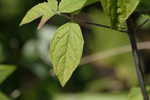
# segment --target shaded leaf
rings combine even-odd
[[[149,0],[140,0],[140,3],[138,7],[138,11],[145,11],[143,12],[148,11],[149,13],[150,8],[150,4]]]
[[[15,66],[7,65],[0,65],[0,84],[12,73],[15,71]]]
[[[100,0],[104,10],[106,14],[108,14],[110,17],[112,25],[114,28],[123,27],[124,27],[125,22],[132,13],[134,12],[138,5],[140,1],[141,0]]]
[[[63,13],[70,13],[78,10],[82,8],[85,4],[87,0],[61,0],[59,7],[59,11]]]
[[[87,0],[87,3],[86,1],[85,6],[93,4],[99,1],[100,0]]]
[[[70,22],[60,27],[55,34],[52,41],[51,40],[50,55],[51,59],[54,69],[54,71],[56,75],[60,81],[63,87],[70,78],[72,74],[77,67],[80,62],[80,59],[82,55],[84,41],[83,39],[81,30],[79,25],[75,23]]]
[[[11,100],[9,98],[4,95],[4,94],[0,92],[0,100]]]
[[[148,19],[150,19],[150,15],[143,14],[142,17]]]

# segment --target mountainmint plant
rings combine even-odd
[[[72,16],[68,16],[77,11],[81,11],[81,9],[88,5],[95,3],[101,3],[102,6],[104,11],[110,18],[111,22],[111,26],[107,26],[90,22],[84,22],[85,24],[94,25],[98,27],[102,27],[107,28],[126,33],[128,33],[129,39],[131,40],[131,44],[133,51],[133,56],[135,59],[136,68],[137,74],[139,80],[140,86],[144,99],[145,100],[149,100],[147,92],[145,88],[144,78],[143,75],[144,73],[141,66],[141,62],[137,45],[135,37],[136,29],[137,26],[135,21],[136,17],[136,15],[141,16],[141,15],[145,17],[146,19],[150,19],[150,15],[144,12],[143,14],[141,10],[143,3],[144,2],[141,3],[142,0],[61,0],[58,4],[58,0],[48,0],[48,2],[44,2],[37,5],[30,9],[25,16],[20,24],[21,25],[29,23],[36,19],[40,17],[42,17],[40,22],[38,26],[38,30],[39,29],[51,18],[56,15],[58,16],[62,16],[67,18],[71,20],[70,21],[60,27],[55,33],[50,45],[50,50],[49,50],[51,62],[52,62],[54,71],[60,82],[62,86],[64,86],[71,76],[79,64],[82,56],[84,41],[82,34],[82,32],[80,26],[76,20]],[[140,5],[139,7],[137,6]]]

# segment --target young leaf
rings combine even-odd
[[[88,0],[61,0],[59,7],[59,11],[63,13],[70,13],[78,10],[82,8],[86,2]]]
[[[51,59],[54,69],[54,71],[56,75],[60,81],[63,87],[70,78],[72,74],[77,67],[80,62],[80,59],[82,55],[84,41],[83,39],[81,30],[79,25],[75,23],[71,22],[60,27],[55,34],[52,41],[51,40],[50,55]]]
[[[140,1],[141,0],[100,0],[104,10],[106,13],[107,14],[110,16],[112,25],[114,28],[121,27],[132,13],[133,13]]]
[[[0,65],[0,84],[12,73],[15,71],[15,67],[10,65]]]
[[[55,7],[53,11],[53,7],[52,9],[50,5],[51,1],[50,3],[51,0],[49,0],[49,3],[46,2],[42,3],[39,4],[30,9],[25,16],[20,24],[21,25],[29,23],[38,18],[42,16],[44,17],[42,19],[41,22],[43,25],[43,21],[47,20],[56,14],[55,9],[56,9]]]

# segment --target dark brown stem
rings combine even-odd
[[[73,17],[66,15],[68,14],[59,14],[59,16],[61,16],[73,21],[86,24],[86,25],[90,25],[98,27],[110,29],[116,31],[120,32],[124,32],[127,33],[127,31],[125,30],[117,30],[110,26],[109,26],[102,24],[95,23],[86,21],[79,19],[81,20],[77,19],[79,20],[75,20]]]
[[[132,53],[134,58],[134,60],[136,67],[136,71],[137,75],[141,90],[144,100],[149,100],[149,97],[147,92],[146,89],[144,81],[144,73],[142,67],[142,63],[140,57],[140,53],[138,49],[135,35],[136,31],[134,27],[135,27],[134,23],[131,17],[127,20],[128,30],[128,34],[132,49]]]

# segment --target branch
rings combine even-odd
[[[68,19],[76,22],[83,23],[87,25],[97,26],[98,27],[105,28],[113,30],[120,32],[124,32],[127,33],[127,31],[123,30],[118,30],[113,28],[113,27],[102,24],[95,23],[86,21],[79,19],[77,19],[72,16],[70,16],[66,14],[59,14],[57,15],[62,16]]]
[[[147,20],[143,21],[144,22],[136,27],[136,31],[142,28],[150,19],[145,19]]]
[[[83,22],[86,24],[95,26],[105,28],[113,30],[120,32],[124,32],[127,33],[127,31],[121,30],[117,30],[110,26],[105,25],[101,24],[91,23],[93,22],[85,22],[87,21]]]
[[[128,34],[132,49],[132,53],[134,58],[134,60],[136,67],[136,71],[137,75],[141,90],[143,97],[144,100],[149,100],[149,97],[147,92],[146,89],[144,81],[144,73],[142,69],[142,64],[140,56],[140,53],[138,49],[135,35],[136,30],[134,29],[135,25],[134,26],[134,21],[131,16],[127,21],[128,30]]]

